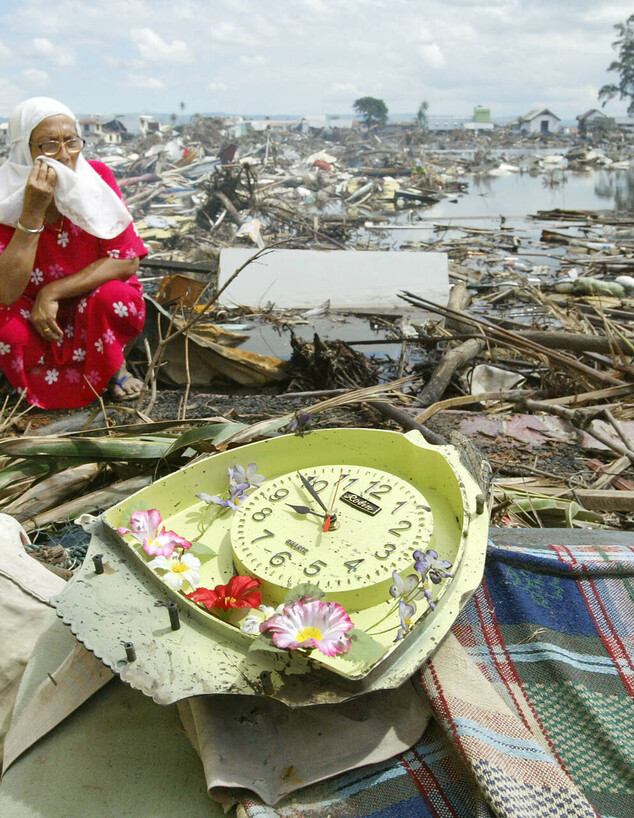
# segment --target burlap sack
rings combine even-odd
[[[0,759],[3,753],[5,736],[9,726],[19,684],[38,637],[56,618],[56,613],[47,600],[61,591],[65,584],[64,580],[54,574],[25,551],[24,544],[28,544],[28,538],[21,525],[13,518],[5,514],[0,514],[0,621],[2,625],[0,629]]]

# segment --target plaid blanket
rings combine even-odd
[[[420,673],[419,682],[436,715],[418,744],[396,759],[353,771],[301,791],[272,808],[247,797],[241,800],[237,813],[250,818],[475,818],[539,818],[543,816],[632,818],[634,811],[634,536],[631,546],[551,546],[539,548],[500,547],[490,544],[483,583],[461,614],[444,643]]]

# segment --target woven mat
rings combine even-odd
[[[535,818],[539,816],[632,818],[634,811],[634,536],[632,546],[556,546],[536,549],[489,546],[484,581],[455,624],[451,634],[419,676],[435,716],[420,742],[400,757],[348,773],[302,790],[272,808],[247,796],[241,798],[237,814],[251,818],[383,818]]]

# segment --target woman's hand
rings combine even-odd
[[[57,176],[55,170],[45,162],[36,160],[25,186],[23,210],[20,220],[24,226],[33,229],[37,229],[42,225],[46,211],[53,200]]]
[[[47,292],[47,288],[43,287],[37,295],[35,299],[33,307],[31,311],[30,320],[36,331],[44,340],[51,342],[59,342],[63,340],[64,335],[56,319],[59,307],[59,302]]]

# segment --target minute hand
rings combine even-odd
[[[302,474],[298,472],[298,475],[303,485],[306,489],[325,512],[328,516],[329,512],[328,509],[319,496],[319,495],[313,486]]]

